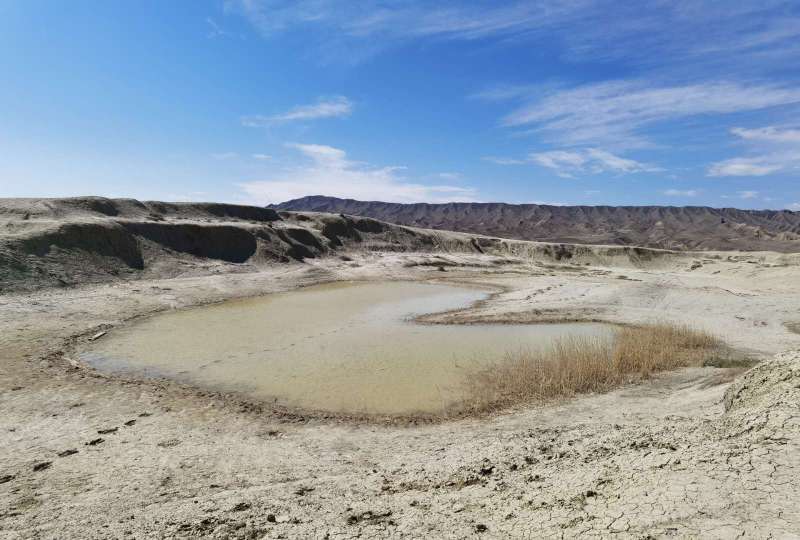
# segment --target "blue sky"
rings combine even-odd
[[[619,2],[607,0],[473,1],[200,0],[127,2],[0,0],[0,196],[47,196],[96,195],[174,200],[208,200],[264,204],[312,194],[405,202],[465,200],[575,204],[671,204],[800,209],[800,5],[796,0]]]

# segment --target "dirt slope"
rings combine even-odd
[[[330,212],[364,216],[399,224],[427,228],[460,231],[518,239],[565,243],[630,245],[669,249],[800,252],[800,212],[783,211],[753,211],[730,208],[720,209],[706,207],[610,206],[557,206],[530,204],[479,203],[409,204],[361,201],[320,196],[311,196],[282,203],[271,207],[280,210]]]
[[[0,199],[0,292],[14,290],[139,278],[159,278],[225,272],[255,271],[276,263],[290,263],[352,251],[451,252],[520,256],[542,260],[603,263],[615,259],[617,264],[644,264],[680,256],[673,252],[629,247],[535,243],[399,226],[369,218],[322,213],[282,212],[267,208],[210,203],[172,203],[91,197],[62,199]]]

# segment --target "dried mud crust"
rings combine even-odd
[[[90,373],[50,356],[68,336],[116,325],[132,316],[269,292],[335,279],[440,279],[436,265],[409,265],[441,254],[353,254],[346,260],[327,258],[301,265],[275,266],[260,272],[129,282],[3,296],[0,377],[0,538],[309,538],[622,537],[790,537],[800,526],[795,480],[800,472],[797,381],[798,352],[785,353],[760,365],[730,385],[719,383],[720,369],[699,368],[668,374],[645,383],[549,406],[520,409],[486,419],[466,419],[434,425],[394,426],[271,414],[225,395],[206,393],[172,383],[124,381]],[[499,289],[491,301],[476,307],[474,315],[522,313],[534,309],[562,311],[596,309],[614,323],[670,320],[695,322],[737,346],[758,350],[765,356],[798,343],[782,322],[796,319],[796,268],[760,268],[744,262],[722,262],[691,271],[680,266],[665,270],[606,267],[581,270],[542,267],[522,258],[489,270],[490,255],[447,254],[449,279],[487,283]]]
[[[0,490],[7,511],[0,517],[8,537],[79,538],[132,537],[231,538],[420,537],[462,538],[480,534],[490,537],[718,537],[761,537],[792,533],[800,521],[795,497],[798,439],[796,399],[786,401],[783,417],[778,421],[769,409],[748,406],[722,413],[720,387],[701,390],[708,373],[697,370],[663,378],[653,384],[504,418],[489,426],[466,421],[439,426],[397,429],[268,420],[211,399],[202,406],[170,389],[101,388],[105,381],[90,382],[94,393],[118,401],[113,411],[80,400],[81,391],[69,383],[24,424],[44,433],[61,431],[60,437],[42,437],[41,448],[31,449]],[[687,404],[670,405],[702,392],[705,409],[700,415]],[[800,384],[796,377],[800,355],[784,356],[784,365],[794,364],[787,386]],[[626,401],[626,412],[610,411]]]

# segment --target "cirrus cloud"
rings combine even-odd
[[[546,168],[554,170],[560,177],[572,177],[576,174],[596,174],[607,173],[626,174],[646,172],[657,172],[663,169],[630,159],[624,158],[607,151],[596,148],[589,148],[580,150],[559,150],[533,153],[529,155],[530,161]]]
[[[696,197],[700,192],[694,189],[688,190],[668,189],[662,192],[665,196],[677,197]]]
[[[528,127],[542,133],[549,139],[565,144],[605,144],[617,147],[640,147],[652,144],[642,132],[643,128],[662,122],[677,120],[702,115],[717,115],[756,110],[777,106],[800,103],[800,89],[778,85],[723,82],[670,86],[655,85],[642,80],[623,80],[590,84],[556,92],[517,108],[503,118],[502,125],[509,127]]]
[[[800,129],[792,128],[781,128],[773,126],[752,129],[740,128],[732,128],[731,133],[751,146],[751,155],[732,158],[713,163],[708,168],[707,175],[713,177],[736,176],[763,176],[800,170]]]
[[[225,13],[243,16],[264,38],[272,38],[280,33],[307,30],[312,37],[307,44],[321,52],[316,57],[335,51],[335,59],[349,61],[364,55],[371,56],[383,50],[413,41],[431,40],[472,41],[493,39],[558,44],[566,57],[574,59],[625,59],[642,64],[659,65],[696,62],[707,70],[713,65],[741,65],[744,55],[759,59],[758,66],[796,56],[800,25],[796,3],[791,0],[740,0],[734,3],[715,0],[627,2],[612,0],[514,0],[503,2],[480,0],[365,0],[354,2],[349,0],[224,0]]]
[[[248,127],[266,127],[287,122],[306,121],[330,118],[347,117],[353,112],[353,102],[344,96],[336,96],[329,98],[319,98],[315,104],[296,106],[283,113],[270,116],[258,115],[245,116],[241,118],[242,125]]]

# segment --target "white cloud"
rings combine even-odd
[[[621,147],[645,146],[650,142],[639,132],[642,128],[656,123],[701,115],[722,114],[754,110],[800,102],[800,88],[791,88],[772,85],[747,85],[719,82],[679,86],[654,86],[643,81],[612,81],[559,91],[516,109],[502,120],[503,125],[511,127],[528,126],[549,135],[552,139],[568,144],[591,144],[606,143]]]
[[[208,200],[210,193],[203,191],[194,191],[184,194],[168,193],[164,195],[164,200],[178,202],[203,202]]]
[[[512,35],[543,27],[573,15],[579,15],[581,8],[592,4],[595,0],[544,0],[488,5],[484,3],[440,3],[439,7],[434,2],[369,0],[359,2],[326,0],[226,0],[226,11],[242,14],[261,32],[267,36],[297,27],[313,25],[329,29],[340,36],[363,40],[382,38],[387,42],[406,41],[413,38],[436,37],[471,40],[494,36]]]
[[[789,204],[787,208],[794,211],[800,211],[800,202],[795,202],[797,203],[793,203]]]
[[[643,172],[657,172],[662,170],[662,169],[633,160],[620,157],[603,150],[593,148],[587,150],[587,154],[596,171],[601,172],[610,171],[626,173]]]
[[[745,141],[752,146],[751,153],[756,155],[737,157],[713,163],[709,166],[707,175],[712,177],[731,176],[764,176],[776,173],[784,173],[800,169],[800,129],[784,129],[773,126],[754,129],[737,128],[731,129],[732,134]]]
[[[460,173],[456,172],[443,172],[436,175],[440,178],[444,180],[453,181],[459,180],[464,176]]]
[[[758,197],[759,193],[758,191],[752,190],[744,190],[742,191],[738,191],[737,194],[741,199],[754,199]]]
[[[561,151],[546,151],[548,152],[532,153],[530,157],[532,161],[544,167],[558,170],[565,169],[581,169],[586,162],[586,159],[583,154],[579,152]]]
[[[268,180],[246,182],[239,185],[251,203],[256,204],[276,203],[309,195],[323,195],[364,200],[378,200],[392,202],[429,202],[476,201],[477,191],[470,187],[451,185],[429,185],[407,180],[400,174],[404,167],[375,167],[368,164],[348,160],[345,151],[327,145],[311,144],[293,144],[288,146],[300,152],[310,163],[283,172]]]
[[[685,190],[669,189],[662,192],[665,195],[675,197],[694,197],[699,194],[699,190]]]
[[[235,158],[239,155],[238,154],[234,152],[224,152],[220,153],[217,153],[211,154],[211,157],[216,160],[226,160]]]
[[[500,165],[519,165],[527,163],[525,160],[516,159],[512,158],[496,157],[492,156],[486,156],[481,158],[482,160]]]
[[[227,32],[223,30],[221,26],[213,19],[211,17],[207,17],[206,22],[209,27],[209,30],[207,36],[210,38],[214,38],[226,36]]]
[[[252,158],[258,160],[263,161],[272,159],[272,156],[266,154],[260,153],[256,153],[251,155]]]
[[[319,98],[316,103],[308,105],[297,106],[283,113],[271,116],[256,115],[246,116],[241,119],[242,125],[249,127],[266,127],[277,124],[296,121],[305,121],[329,118],[346,117],[352,113],[353,108],[353,104],[346,96],[336,96],[329,98]]]
[[[765,176],[781,170],[782,165],[776,164],[770,164],[766,158],[761,157],[759,158],[734,158],[715,163],[710,166],[708,172],[708,176],[714,177],[733,176]]]
[[[324,165],[333,169],[344,168],[352,166],[351,162],[347,161],[345,151],[328,145],[312,144],[308,144],[288,143],[287,147],[296,149],[311,159],[317,164]]]
[[[775,143],[793,143],[800,144],[800,129],[783,129],[773,126],[753,129],[739,128],[732,128],[731,133],[745,140],[759,141],[763,141]]]
[[[572,177],[576,174],[591,174],[610,173],[627,174],[641,172],[656,172],[662,169],[633,160],[621,157],[597,148],[589,148],[580,150],[560,150],[534,153],[530,154],[529,159],[540,166],[555,170],[561,177]]]
[[[469,96],[474,99],[479,99],[487,101],[502,101],[527,97],[533,93],[542,89],[542,86],[532,85],[515,85],[501,84],[486,89]]]
[[[760,65],[796,57],[800,23],[791,7],[792,0],[740,0],[731,3],[715,0],[628,2],[613,0],[513,0],[502,2],[477,0],[360,0],[225,0],[226,13],[240,14],[265,37],[300,29],[308,31],[310,45],[324,51],[337,50],[351,56],[367,48],[375,51],[417,40],[471,40],[488,39],[524,41],[558,46],[560,55],[582,59],[625,59],[661,67],[669,64],[694,62],[707,70],[724,67],[724,62],[742,67],[745,54],[761,60]]]

